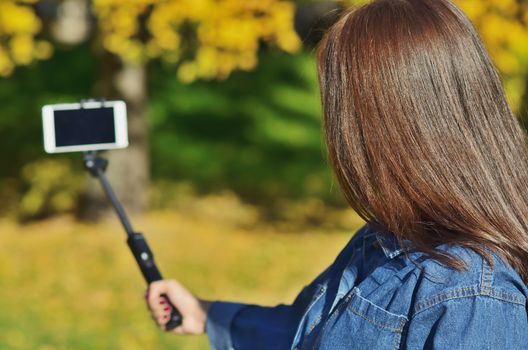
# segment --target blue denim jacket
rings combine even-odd
[[[237,349],[323,349],[327,350],[356,349],[528,349],[528,323],[526,305],[528,290],[518,274],[495,255],[493,268],[473,250],[455,246],[442,245],[438,247],[458,256],[467,263],[468,269],[460,272],[449,268],[418,251],[411,251],[407,257],[390,234],[375,231],[368,223],[358,231],[333,263],[309,285],[304,288],[292,304],[271,307],[216,301],[211,306],[205,327],[213,350]]]

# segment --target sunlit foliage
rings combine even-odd
[[[191,81],[197,78],[225,78],[235,69],[250,70],[257,65],[257,52],[262,41],[288,52],[294,52],[300,48],[300,41],[293,28],[294,5],[290,2],[274,0],[170,0],[166,1],[148,0],[140,0],[124,2],[119,0],[94,0],[94,9],[100,23],[99,28],[103,38],[104,48],[130,62],[143,62],[151,58],[159,57],[170,62],[181,62],[178,71],[178,77],[183,81]]]
[[[528,1],[522,0],[456,0],[457,4],[463,9],[477,27],[497,67],[505,78],[504,83],[509,100],[514,109],[519,107],[523,95],[528,74]]]
[[[25,184],[29,189],[22,197],[20,201],[19,214],[22,218],[33,218],[46,215],[52,213],[69,211],[74,208],[79,193],[82,189],[82,177],[72,175],[72,171],[68,163],[63,161],[51,159],[44,160],[30,163],[23,168],[22,173],[22,178]]]
[[[34,38],[40,31],[42,27],[42,23],[35,13],[34,8],[30,5],[35,4],[36,0],[0,0],[0,77],[10,75],[16,65],[28,65],[36,59],[45,59],[51,56],[52,48],[48,42]]]
[[[225,79],[235,70],[252,70],[257,64],[257,54],[262,42],[288,52],[294,52],[300,49],[301,43],[294,29],[293,22],[295,7],[292,2],[277,0],[133,0],[129,1],[115,0],[95,0],[89,3],[96,18],[97,28],[94,32],[106,50],[118,56],[127,63],[143,64],[152,59],[159,58],[178,65],[177,76],[182,81],[188,82],[198,79]],[[42,24],[33,7],[37,0],[1,0],[0,5],[0,52],[0,75],[8,76],[16,65],[27,65],[37,58],[48,58],[51,54],[51,45],[45,41],[34,39],[42,30]]]
[[[95,0],[91,2],[98,25],[97,32],[105,49],[117,55],[127,62],[143,63],[155,57],[178,64],[177,75],[181,81],[192,81],[200,78],[211,79],[225,78],[235,70],[250,70],[256,66],[258,49],[263,42],[288,52],[295,52],[300,48],[301,43],[293,28],[295,6],[291,1],[271,0],[129,0]],[[524,81],[528,73],[528,1],[504,0],[454,0],[477,26],[499,70],[505,77],[505,84],[512,106],[518,106],[524,90]],[[0,5],[0,76],[8,76],[17,65],[27,65],[35,60],[50,57],[53,48],[48,42],[34,38],[42,31],[42,23],[35,13],[34,4],[39,0],[1,0]],[[366,0],[347,0],[347,4],[363,4]]]

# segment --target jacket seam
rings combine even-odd
[[[306,317],[317,302],[323,296],[327,289],[327,285],[320,285],[320,289],[312,299],[312,300],[307,308],[304,313],[299,324],[301,324],[306,321]],[[307,341],[308,337],[314,329],[320,322],[322,319],[322,313],[309,325],[308,323],[309,331],[304,335],[299,347],[303,348],[306,341]],[[294,340],[295,342],[297,335],[296,333]]]
[[[303,322],[308,314],[314,306],[319,299],[323,296],[327,289],[327,285],[320,285],[320,288],[313,298],[303,315],[301,322]],[[321,320],[322,318],[322,314],[321,314],[313,321],[308,325],[309,329],[307,334],[305,336],[309,335]]]
[[[350,311],[368,322],[381,328],[397,333],[401,333],[405,324],[408,320],[406,316],[392,313],[371,302],[371,301],[361,296],[359,288],[355,287],[352,291],[348,296],[346,300],[350,300],[354,295],[361,301],[367,302],[368,304],[385,313],[394,317],[398,317],[398,326],[396,327],[372,319],[364,313],[358,309],[349,304],[345,307]]]
[[[486,260],[485,258],[481,257],[482,261],[481,285],[481,290],[483,293],[487,293],[492,288],[491,286],[493,282],[493,269]]]
[[[322,313],[315,318],[309,327],[307,331],[306,336],[310,335],[311,333],[320,322],[321,322],[322,318]]]
[[[376,309],[377,309],[392,316],[401,318],[402,317],[406,320],[404,321],[408,321],[408,318],[404,315],[394,313],[384,309],[381,307],[375,304],[371,301],[361,296],[358,291],[356,294],[357,297],[366,302],[372,306]]]
[[[407,320],[403,317],[402,317],[398,320],[399,324],[397,328],[381,323],[370,318],[358,311],[353,308],[349,308],[349,310],[358,316],[372,324],[373,324],[383,329],[389,330],[389,331],[397,333],[401,333],[404,325]]]
[[[456,289],[441,293],[420,301],[416,303],[413,314],[411,318],[415,317],[418,314],[444,302],[455,299],[468,298],[477,296],[481,296],[523,306],[526,304],[526,298],[519,294],[514,294],[495,288],[486,286],[482,289],[482,285],[477,284],[470,286]]]

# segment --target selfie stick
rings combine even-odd
[[[86,170],[94,177],[98,178],[107,196],[115,210],[127,234],[127,243],[135,258],[145,279],[148,284],[163,279],[154,261],[153,255],[143,235],[143,234],[134,231],[128,218],[121,204],[117,198],[108,180],[105,175],[105,171],[108,165],[108,161],[101,157],[97,156],[96,152],[85,152],[83,157]],[[161,295],[164,297],[171,308],[171,312],[170,319],[165,326],[165,330],[169,331],[181,325],[182,323],[182,317],[180,313],[165,294]]]

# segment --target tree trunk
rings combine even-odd
[[[126,211],[131,214],[139,213],[146,209],[148,200],[149,170],[149,157],[148,126],[146,115],[146,104],[147,100],[146,85],[146,67],[142,65],[134,65],[124,64],[108,54],[104,54],[100,80],[96,90],[98,95],[107,99],[123,99],[127,105],[129,140],[129,145],[127,149],[111,151],[104,155],[109,161],[107,175],[110,182]],[[87,190],[79,210],[79,217],[84,220],[95,221],[108,214],[110,208],[96,179],[90,179],[87,186]]]
[[[108,176],[117,194],[129,212],[138,213],[146,209],[148,199],[149,171],[149,157],[148,126],[146,112],[146,71],[145,66],[137,66],[125,65],[117,75],[115,82],[118,93],[127,103],[129,137],[129,147],[124,150],[111,152],[109,156],[110,166]]]

